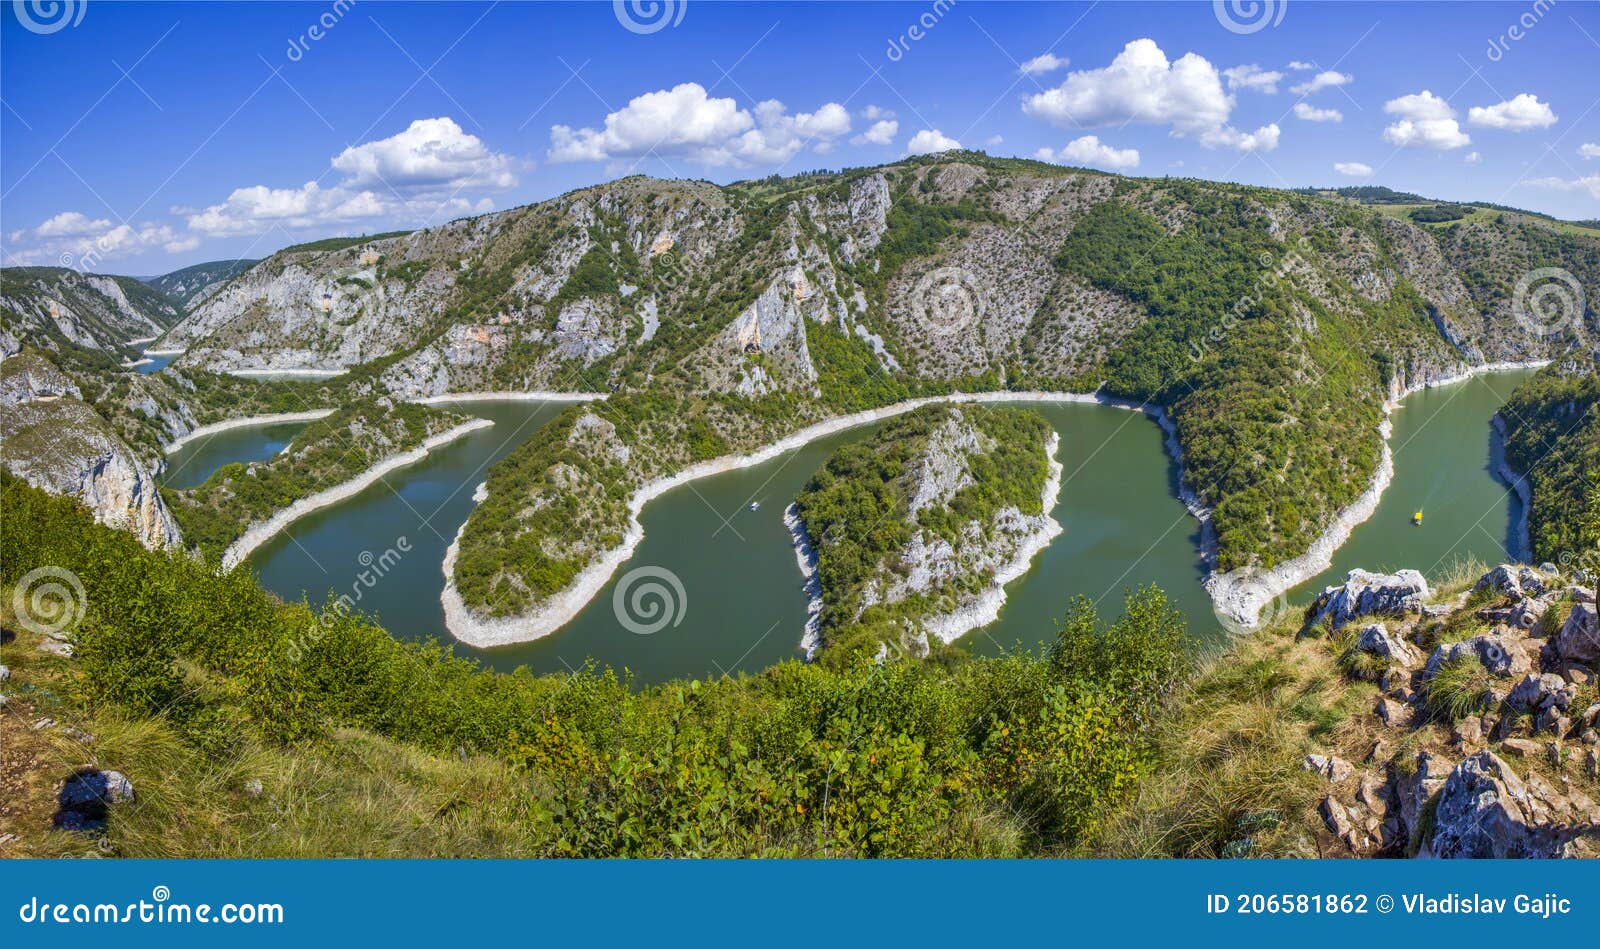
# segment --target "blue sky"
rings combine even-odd
[[[0,13],[0,225],[5,261],[150,275],[211,258],[258,256],[307,238],[421,226],[526,203],[629,173],[727,180],[876,163],[953,145],[1144,175],[1181,175],[1275,186],[1379,184],[1448,199],[1489,200],[1573,218],[1600,218],[1600,5],[1579,2],[1426,4],[1258,3],[1248,12],[1209,3],[767,3],[661,2],[650,12],[611,3],[387,4],[372,2],[138,4],[80,0],[56,6],[56,21],[8,3]]]

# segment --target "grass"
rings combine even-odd
[[[1124,858],[1251,856],[1315,856],[1319,780],[1301,767],[1304,755],[1325,748],[1325,738],[1345,728],[1363,703],[1352,698],[1351,691],[1373,692],[1370,687],[1348,690],[1327,662],[1325,642],[1298,638],[1296,625],[1287,622],[1237,641],[1230,652],[1213,660],[1200,674],[1176,715],[1160,726],[1155,773],[1142,784],[1134,804],[1112,818],[1094,851],[1097,856]]]
[[[1436,673],[1426,684],[1424,697],[1426,710],[1437,719],[1451,723],[1458,722],[1469,716],[1487,710],[1492,677],[1475,655],[1466,655],[1440,665]]]
[[[116,856],[146,858],[183,857],[529,857],[533,837],[526,832],[538,788],[499,760],[477,755],[435,755],[354,728],[335,729],[325,740],[286,747],[246,740],[220,753],[199,749],[164,718],[130,719],[80,701],[73,663],[37,650],[38,636],[13,623],[7,595],[0,613],[8,630],[19,630],[17,640],[0,647],[0,660],[12,670],[8,706],[0,712],[0,831],[20,839],[0,846],[0,857]],[[134,778],[136,801],[114,807],[104,836],[48,830],[60,784],[83,766],[120,771]],[[58,726],[35,730],[35,720],[54,718]],[[93,741],[74,739],[68,727],[89,734]]]

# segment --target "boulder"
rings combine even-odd
[[[54,826],[60,829],[89,831],[103,829],[111,805],[131,802],[135,799],[134,789],[128,778],[119,772],[86,769],[78,772],[66,781],[58,794],[58,808],[52,820]]]
[[[0,663],[0,684],[10,680],[11,673],[8,667]]]
[[[1407,774],[1398,775],[1395,782],[1400,812],[1400,820],[1406,831],[1419,845],[1426,845],[1420,838],[1423,828],[1423,817],[1427,803],[1444,785],[1448,772],[1449,764],[1436,755],[1425,751],[1417,753],[1414,770]]]
[[[1490,752],[1482,751],[1470,756],[1453,769],[1444,784],[1436,807],[1429,849],[1434,856],[1449,858],[1554,858],[1574,855],[1573,832],[1541,821],[1526,786],[1507,763]]]
[[[1530,630],[1535,627],[1548,611],[1550,604],[1548,600],[1537,598],[1526,598],[1519,602],[1511,611],[1508,621],[1511,625],[1524,630]]]
[[[1593,604],[1580,602],[1574,605],[1556,639],[1555,646],[1557,653],[1565,660],[1582,663],[1600,662],[1600,619]]]
[[[1349,572],[1344,585],[1327,587],[1314,603],[1309,611],[1310,623],[1314,625],[1328,618],[1335,628],[1361,616],[1376,615],[1400,615],[1419,612],[1429,594],[1429,588],[1424,577],[1417,570],[1403,570],[1391,575],[1379,574],[1357,569]]]
[[[1481,577],[1473,587],[1475,593],[1489,588],[1504,595],[1520,598],[1524,596],[1524,590],[1519,578],[1517,568],[1509,564],[1501,564]]]
[[[1553,708],[1565,711],[1575,698],[1576,688],[1568,683],[1559,675],[1530,673],[1515,686],[1507,697],[1507,702],[1514,707],[1532,712]]]
[[[1390,727],[1408,727],[1415,721],[1415,711],[1411,706],[1394,700],[1386,696],[1379,696],[1374,712],[1384,724]]]
[[[1306,770],[1319,774],[1330,783],[1336,784],[1345,782],[1354,775],[1356,769],[1348,762],[1335,756],[1327,756],[1316,754],[1307,754],[1302,763],[1302,767]]]
[[[1527,596],[1534,597],[1542,596],[1548,588],[1544,577],[1529,567],[1523,565],[1518,572],[1517,577],[1522,590]]]
[[[1420,652],[1398,635],[1391,635],[1383,623],[1374,623],[1363,629],[1356,648],[1363,652],[1389,660],[1403,667],[1412,667],[1420,663],[1422,658]]]
[[[1506,637],[1497,633],[1478,635],[1462,642],[1443,644],[1437,647],[1429,658],[1423,672],[1424,679],[1432,679],[1443,665],[1453,663],[1468,655],[1474,657],[1493,675],[1503,677],[1528,673],[1532,667],[1532,662],[1525,652]]]

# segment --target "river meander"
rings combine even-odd
[[[538,673],[580,668],[587,661],[632,670],[640,682],[756,670],[798,655],[806,605],[796,562],[782,518],[784,508],[831,451],[873,431],[867,426],[824,438],[758,466],[717,475],[674,489],[644,508],[645,539],[599,595],[569,625],[540,641],[485,651],[454,647],[504,670],[525,664]],[[1099,404],[1028,404],[1046,414],[1061,435],[1062,489],[1055,515],[1066,529],[1008,589],[1008,601],[998,621],[963,638],[962,645],[982,655],[1046,642],[1073,596],[1088,596],[1107,614],[1117,613],[1125,590],[1158,583],[1187,618],[1196,637],[1216,643],[1223,634],[1201,584],[1200,526],[1176,498],[1176,469],[1164,450],[1162,431],[1150,418]],[[556,403],[480,402],[452,404],[453,409],[497,422],[383,478],[354,498],[300,520],[247,559],[265,586],[287,599],[307,598],[315,605],[357,586],[357,576],[377,559],[393,564],[362,596],[361,604],[398,637],[447,639],[440,602],[443,551],[472,510],[471,495],[488,468],[565,407]],[[1351,568],[1417,567],[1433,578],[1464,557],[1492,562],[1504,557],[1518,501],[1489,473],[1489,418],[1526,372],[1483,376],[1409,397],[1393,418],[1396,476],[1373,519],[1358,527],[1329,570],[1289,595],[1298,604]],[[662,567],[676,575],[684,590],[682,620],[651,635],[633,634],[618,621],[612,599],[619,579],[639,567]],[[271,457],[293,435],[294,425],[222,432],[173,456],[169,483],[195,483],[227,461]],[[384,559],[403,536],[410,550]],[[1410,524],[1416,509],[1426,512],[1423,528]]]

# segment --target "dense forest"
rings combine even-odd
[[[1552,364],[1518,387],[1498,414],[1504,428],[1506,457],[1512,468],[1528,481],[1532,497],[1529,530],[1534,559],[1568,566],[1576,565],[1592,571],[1600,570],[1600,408],[1600,375],[1591,356],[1579,355]]]

